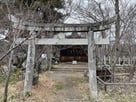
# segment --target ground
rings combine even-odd
[[[80,71],[78,72],[74,70],[70,71],[64,70],[58,71],[61,69],[54,71],[50,71],[44,72],[40,74],[39,83],[37,86],[33,86],[31,95],[28,97],[24,98],[23,95],[23,81],[19,81],[15,83],[10,83],[9,89],[9,93],[8,102],[92,102],[94,101],[90,101],[89,93],[88,80],[85,76],[84,78],[84,73],[80,68]],[[108,89],[106,93],[98,84],[99,93],[98,96],[98,102],[136,102],[136,86],[113,86],[108,86]],[[4,86],[2,83],[0,86],[0,101],[2,101],[2,98]],[[75,68],[79,68],[76,64],[75,67]]]
[[[31,96],[25,99],[23,99],[22,94],[23,86],[23,82],[21,81],[16,84],[12,85],[10,85],[10,89],[9,94],[10,92],[9,99],[10,101],[8,102],[19,102],[17,101],[24,102],[81,102],[89,102],[89,92],[88,83],[85,77],[83,77],[83,73],[79,72],[55,72],[49,71],[51,72],[46,72],[41,74],[40,76],[40,80],[38,85],[33,87],[32,93]],[[1,90],[2,92],[2,87]]]

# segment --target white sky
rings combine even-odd
[[[82,23],[78,17],[79,16],[72,14],[74,15],[72,15],[67,19],[66,19],[65,23]],[[83,7],[87,5],[87,1],[89,0],[73,0],[76,4],[77,2],[81,1],[81,5],[82,3],[81,7],[82,5]],[[114,26],[112,26],[112,30],[113,30],[112,32],[106,32],[111,34],[107,34],[110,36],[108,36],[111,40],[115,40],[113,39],[115,35],[114,35]],[[113,11],[114,13],[114,5],[109,3],[108,2],[110,1],[108,0],[102,0],[105,1],[101,3],[105,3],[105,2],[108,3],[108,7],[110,5],[112,5],[113,7]],[[136,5],[136,0],[126,0],[130,2],[130,4],[132,4]],[[99,1],[101,0],[96,0]],[[124,2],[125,0],[122,1]],[[124,10],[126,10],[125,8]],[[106,2],[106,1],[107,1],[107,2]]]
[[[77,15],[73,14],[71,14],[71,16],[67,19],[66,19],[64,23],[83,23],[79,18]],[[74,8],[74,2],[76,4],[80,2],[80,6],[86,7],[87,6],[87,2],[90,0],[74,0],[72,1],[73,3],[72,7],[73,6]],[[95,0],[99,2],[102,1],[104,2],[102,2],[105,6],[105,3],[110,6],[113,4],[109,3],[109,0]],[[126,0],[133,4],[136,4],[136,0]],[[122,1],[124,2],[125,0]]]

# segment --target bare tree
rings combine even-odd
[[[47,23],[62,22],[65,16],[63,18],[63,14],[61,12],[57,12],[59,11],[59,9],[63,8],[64,2],[64,1],[59,0],[53,1],[55,0],[39,1],[31,0],[29,1],[24,0],[18,1],[20,0],[15,0],[15,2],[13,4],[9,5],[8,2],[1,4],[6,8],[0,8],[7,11],[2,13],[4,13],[4,17],[7,18],[8,14],[10,16],[13,14],[18,17],[17,19],[13,17],[13,19],[18,20],[17,29],[21,22],[22,23],[27,22],[31,22],[35,24],[37,23],[41,23],[45,22]],[[19,44],[20,45],[15,45],[10,48],[0,59],[0,61],[4,59],[7,55],[11,53],[11,55],[9,59],[9,63],[8,68],[9,68],[5,88],[4,102],[7,102],[8,91],[9,77],[10,79],[11,69],[12,71],[11,67],[13,55],[13,51],[23,43],[26,41],[24,39],[24,41]],[[27,39],[32,36],[31,35],[31,34],[29,35],[29,32],[27,32],[28,34],[24,33],[27,31],[23,30],[19,30],[15,29],[10,25],[6,28],[10,28],[12,31],[9,33],[11,34],[7,36],[8,40],[10,40],[11,45],[15,43],[16,39],[17,38],[21,36],[26,38]],[[39,31],[37,35],[34,37],[41,37],[43,36],[50,37],[48,33],[48,32]],[[7,23],[11,24],[10,23],[11,18],[7,19],[5,23],[7,24]],[[40,52],[44,52],[42,50],[46,49],[45,48],[44,48],[40,50]],[[52,56],[50,54],[50,63],[51,61]],[[33,55],[33,58],[38,60],[39,56],[36,59]],[[33,67],[35,63],[34,61],[33,65]],[[30,91],[28,90],[24,89],[27,91]],[[15,32],[13,32],[14,29]],[[48,49],[45,50],[49,51],[48,50]],[[32,77],[34,76],[32,75],[31,75]],[[32,72],[33,74],[33,69]],[[30,67],[29,65],[28,67]],[[33,80],[32,78],[31,80]],[[31,82],[30,84],[32,84]]]

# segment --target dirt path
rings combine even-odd
[[[88,90],[87,81],[84,79],[83,74],[84,73],[75,72],[71,73],[73,72],[54,72],[47,75],[54,80],[55,80],[59,83],[61,83],[62,87],[62,89],[57,92],[57,97],[58,95],[59,99],[62,99],[58,102],[90,102],[88,101],[89,99]]]

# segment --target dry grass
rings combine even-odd
[[[32,94],[31,96],[26,98],[27,99],[23,99],[23,81],[20,81],[15,84],[10,85],[9,88],[9,95],[8,102],[65,102],[63,101],[62,100],[64,95],[63,93],[65,90],[65,85],[64,83],[53,79],[54,78],[48,77],[48,72],[45,73],[42,73],[40,76],[40,78],[38,86],[34,86],[32,90]],[[108,87],[108,91],[107,93],[103,91],[100,90],[99,93],[99,98],[98,102],[136,102],[136,87],[129,87],[125,86],[123,87],[117,87],[111,88],[113,87]],[[75,73],[67,77],[72,81],[72,82],[74,86],[73,87],[82,98],[83,102],[89,102],[85,100],[89,100],[89,92],[88,83],[81,74],[75,74]],[[3,90],[4,88],[2,84],[0,87],[0,99],[2,99]]]
[[[109,91],[108,92],[100,91],[99,94],[99,102],[136,102],[136,87],[125,86],[123,87],[110,87]]]
[[[45,101],[49,102],[53,102],[52,101],[48,101],[46,100],[50,100],[49,97],[54,95],[52,91],[51,91],[53,87],[54,83],[54,81],[46,76],[45,72],[44,74],[41,74],[40,76],[40,80],[38,86],[34,86],[32,92],[32,96],[27,98],[28,99],[25,99],[21,96],[23,96],[23,81],[20,81],[15,84],[9,86],[9,96],[8,98],[9,102],[19,102],[17,101],[22,102],[20,101],[27,102],[47,102]],[[4,88],[5,87],[1,86],[0,91],[1,92],[0,94],[1,100],[2,98],[3,92]]]

